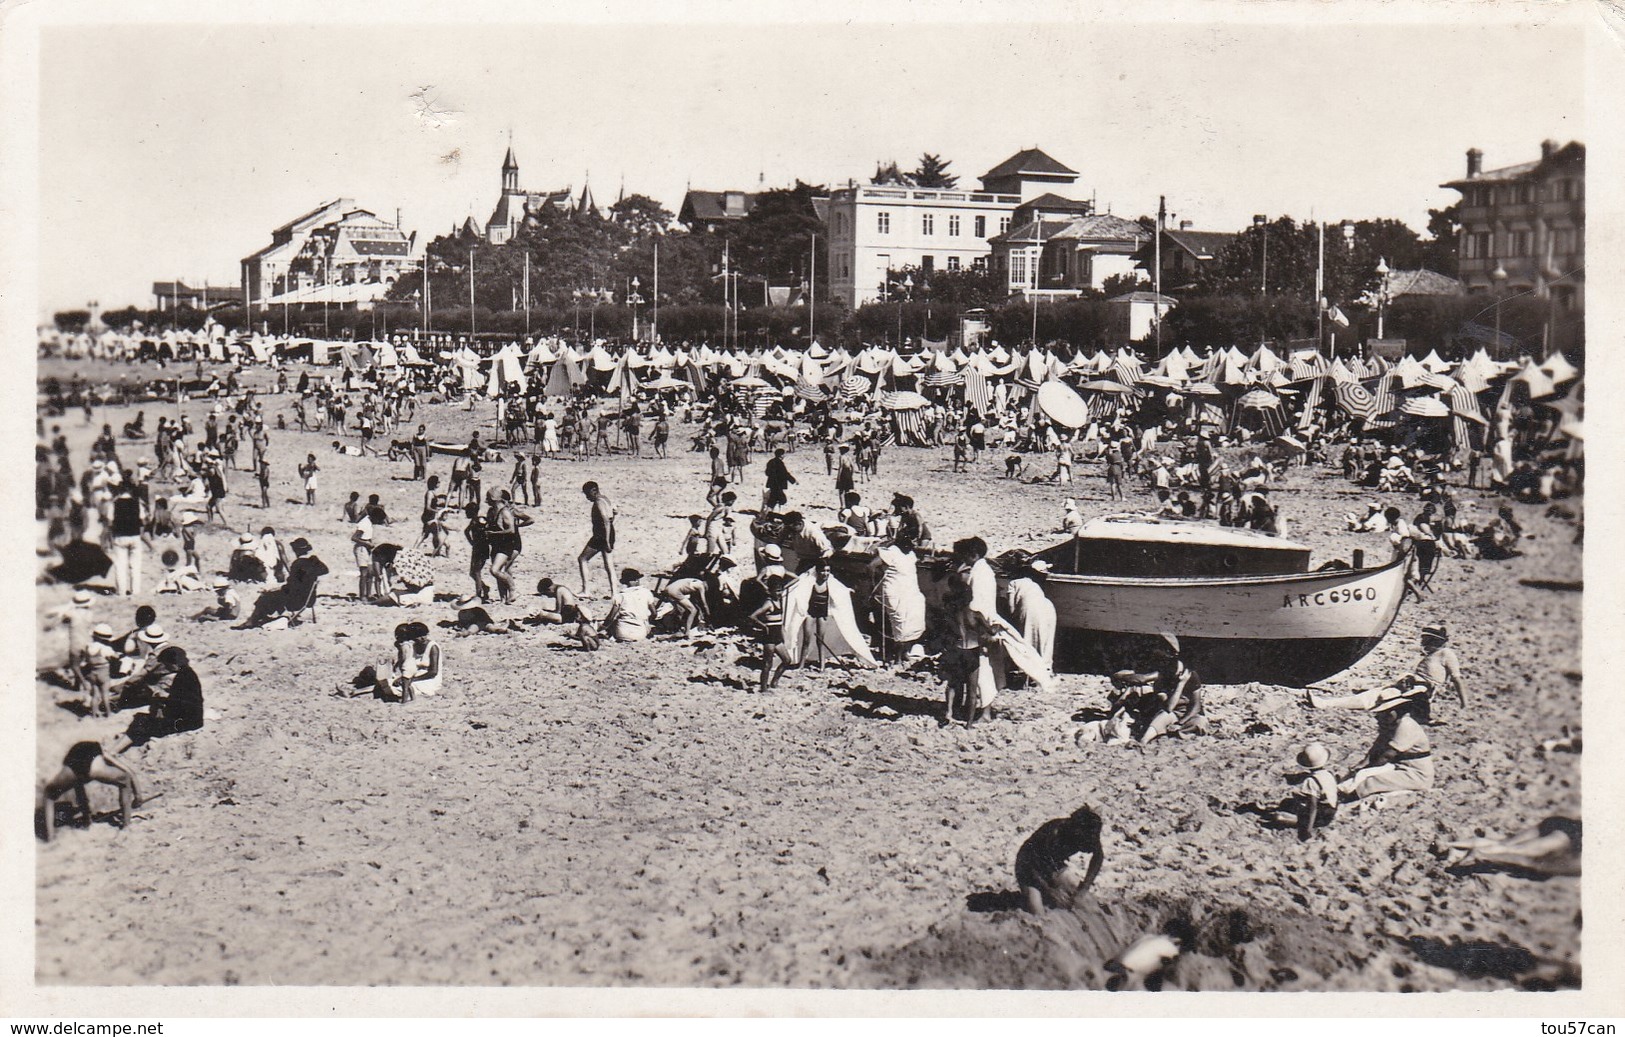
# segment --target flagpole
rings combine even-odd
[[[1166,213],[1165,196],[1159,195],[1159,205],[1154,245],[1154,294],[1156,298],[1153,304],[1153,313],[1155,336],[1155,350],[1157,359],[1161,360],[1161,333],[1160,318],[1162,314],[1160,244],[1165,224]]]
[[[528,338],[531,332],[530,317],[531,304],[530,295],[530,267],[528,249],[524,254],[524,277],[523,288],[525,312],[525,331]]]
[[[1317,264],[1315,288],[1317,320],[1317,349],[1326,348],[1324,332],[1324,312],[1325,308],[1324,291],[1324,222],[1317,220]]]
[[[809,345],[816,344],[816,245],[817,237],[815,233],[811,237],[809,287]]]
[[[474,272],[475,248],[469,247],[469,289],[470,311],[470,329],[471,349],[477,332],[475,313],[475,283]]]
[[[658,239],[654,242],[653,257],[654,264],[652,298],[651,338],[654,343],[659,343],[658,328],[659,276],[659,243]]]

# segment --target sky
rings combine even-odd
[[[1423,231],[1427,212],[1458,197],[1438,184],[1463,175],[1467,147],[1481,148],[1487,169],[1537,158],[1542,139],[1584,140],[1584,40],[1575,28],[1469,24],[1043,23],[658,24],[647,20],[622,24],[103,25],[46,27],[39,52],[40,310],[150,303],[151,281],[171,278],[237,285],[239,260],[269,242],[270,229],[339,196],[432,238],[472,214],[483,223],[498,198],[501,160],[511,138],[527,190],[591,187],[600,205],[624,190],[652,195],[675,213],[686,191],[864,180],[882,159],[909,166],[926,150],[949,159],[963,186],[1020,148],[1036,145],[1081,174],[1071,193],[1125,217],[1153,213],[1162,194],[1172,215],[1205,230],[1239,230],[1257,213],[1328,219],[1394,217]]]

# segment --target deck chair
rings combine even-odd
[[[311,622],[316,622],[316,601],[319,593],[320,577],[312,585],[307,599],[296,607],[290,609],[287,614],[290,625],[298,623],[300,615],[306,611],[310,612]]]

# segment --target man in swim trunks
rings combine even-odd
[[[578,558],[582,595],[587,593],[587,575],[588,563],[595,557],[602,557],[607,580],[613,592],[616,585],[614,573],[613,551],[615,544],[615,534],[614,521],[616,513],[610,500],[601,490],[596,482],[589,481],[582,486],[583,494],[591,504],[591,536]]]

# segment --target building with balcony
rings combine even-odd
[[[1585,199],[1585,146],[1577,141],[1562,146],[1550,139],[1542,143],[1540,159],[1489,171],[1482,168],[1482,153],[1476,148],[1466,152],[1466,177],[1442,184],[1461,193],[1458,239],[1458,276],[1469,292],[1490,291],[1499,285],[1509,291],[1527,291],[1552,300],[1559,311],[1583,308]]]
[[[243,291],[252,303],[338,302],[348,304],[368,304],[383,297],[402,272],[416,269],[420,260],[416,253],[416,236],[400,230],[398,213],[394,224],[368,211],[354,206],[353,200],[341,197],[272,230],[272,243],[241,261]]]
[[[926,271],[985,268],[992,258],[992,240],[1009,232],[1019,208],[1044,196],[1052,200],[1027,211],[1035,214],[1080,204],[1050,193],[1051,188],[1073,183],[1079,175],[1035,148],[1019,152],[981,176],[982,191],[953,188],[923,188],[899,184],[851,184],[832,193],[827,206],[827,268],[831,294],[851,308],[890,297],[891,272],[913,266]]]

